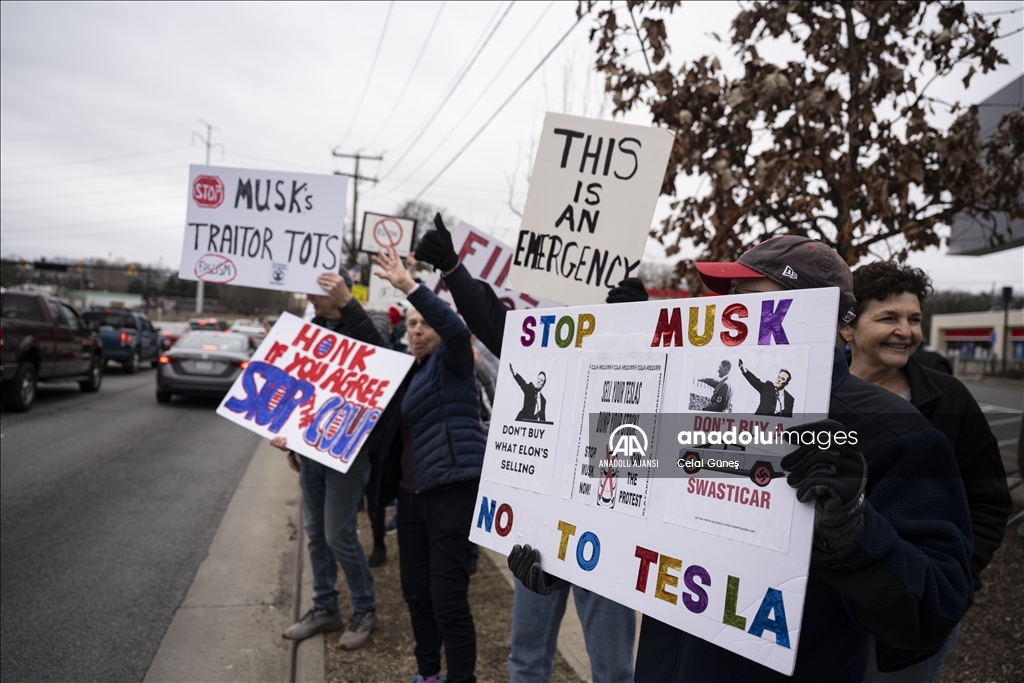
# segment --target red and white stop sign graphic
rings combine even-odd
[[[218,176],[200,175],[194,180],[192,188],[192,198],[198,206],[205,208],[215,208],[221,205],[224,199],[224,185]]]

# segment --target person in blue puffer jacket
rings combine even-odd
[[[398,535],[401,585],[411,618],[418,672],[414,681],[422,683],[475,681],[476,638],[468,597],[472,544],[468,539],[485,449],[485,440],[480,421],[470,332],[455,313],[430,290],[414,281],[393,249],[372,259],[381,270],[375,273],[405,293],[412,308],[406,318],[410,351],[416,360],[395,400],[401,400],[400,425],[395,432],[386,468],[398,479]],[[448,667],[447,680],[441,675],[441,647],[443,643]]]

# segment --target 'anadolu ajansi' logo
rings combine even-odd
[[[614,459],[617,455],[626,458],[643,458],[646,454],[649,442],[646,433],[638,426],[626,423],[614,429],[609,436],[608,443],[609,457]]]

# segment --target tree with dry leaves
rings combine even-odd
[[[743,70],[739,76],[727,75],[717,57],[705,56],[674,70],[664,16],[682,5],[673,1],[641,2],[629,0],[624,11],[581,1],[578,12],[592,12],[597,20],[590,36],[596,47],[598,71],[604,74],[618,115],[636,108],[648,108],[655,123],[676,133],[662,194],[675,195],[678,175],[700,176],[705,181],[696,196],[679,197],[671,203],[672,214],[652,233],[672,256],[686,239],[702,250],[701,260],[733,260],[749,246],[775,234],[802,234],[830,243],[851,266],[883,243],[895,259],[940,243],[939,226],[949,226],[960,211],[992,219],[993,212],[1005,211],[1015,218],[1023,217],[1024,111],[1004,117],[996,133],[985,141],[980,138],[976,107],[943,102],[929,96],[929,85],[966,65],[965,88],[976,72],[986,73],[1007,62],[997,48],[1001,20],[967,12],[962,2],[821,2],[777,1],[741,3],[729,39]],[[788,41],[801,50],[801,59],[777,65],[760,56],[758,47],[775,40]],[[952,112],[955,120],[944,131],[933,124],[942,109]],[[695,272],[681,261],[677,275],[696,285]],[[644,49],[642,61],[629,52],[638,38]]]

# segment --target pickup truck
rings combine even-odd
[[[0,401],[6,410],[27,411],[35,401],[38,382],[51,380],[78,381],[83,392],[97,392],[100,388],[103,376],[102,347],[98,336],[86,326],[74,308],[60,300],[34,292],[4,291],[0,294],[0,388]]]
[[[90,329],[97,330],[103,347],[103,361],[107,362],[112,360],[119,363],[126,374],[133,374],[138,371],[142,362],[150,362],[153,367],[157,365],[161,349],[159,334],[145,315],[131,310],[118,308],[94,308],[83,312],[82,318]]]

